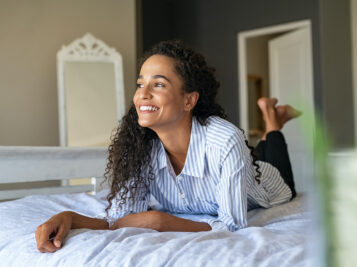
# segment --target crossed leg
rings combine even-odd
[[[278,100],[275,98],[271,98],[263,97],[258,100],[257,104],[262,112],[266,127],[264,135],[261,140],[265,140],[268,133],[272,131],[280,131],[283,127],[285,123],[292,119],[301,115],[302,113],[289,105],[280,105],[276,106]]]
[[[264,97],[259,99],[257,103],[262,112],[266,127],[264,135],[254,151],[260,161],[264,161],[269,163],[278,169],[285,182],[290,188],[292,192],[292,197],[296,196],[292,170],[287,147],[284,136],[280,131],[287,122],[292,119],[301,115],[301,113],[289,105],[277,106],[276,105],[278,101],[276,98],[268,98]]]

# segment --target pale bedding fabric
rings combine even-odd
[[[66,240],[63,248],[55,253],[41,253],[37,251],[34,233],[37,226],[56,213],[66,210],[71,210],[94,217],[102,214],[106,204],[105,199],[106,192],[101,192],[95,197],[84,194],[67,194],[47,196],[31,196],[14,201],[0,203],[0,216],[1,220],[0,235],[0,266],[176,266],[181,267],[190,266],[306,266],[311,264],[311,259],[308,254],[308,236],[306,232],[311,224],[310,214],[305,207],[305,196],[299,196],[290,203],[268,209],[259,209],[248,212],[248,221],[249,227],[233,233],[225,231],[215,231],[195,233],[165,232],[161,233],[150,229],[126,228],[112,231],[80,229],[71,231]],[[199,216],[186,215],[183,217],[199,220]]]

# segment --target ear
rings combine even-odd
[[[194,92],[188,93],[186,93],[185,104],[185,108],[184,106],[185,111],[192,111],[195,106],[199,98],[199,93],[195,91]]]

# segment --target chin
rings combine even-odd
[[[138,123],[141,127],[151,128],[149,127],[153,124],[151,123],[147,120],[140,120],[139,118]]]

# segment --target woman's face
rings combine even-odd
[[[140,126],[150,128],[154,130],[164,129],[168,129],[177,125],[184,120],[191,114],[190,111],[193,107],[191,104],[192,100],[190,94],[184,92],[182,79],[175,70],[174,59],[161,55],[153,55],[146,60],[142,66],[137,82],[137,89],[133,99],[138,115],[138,122]]]

